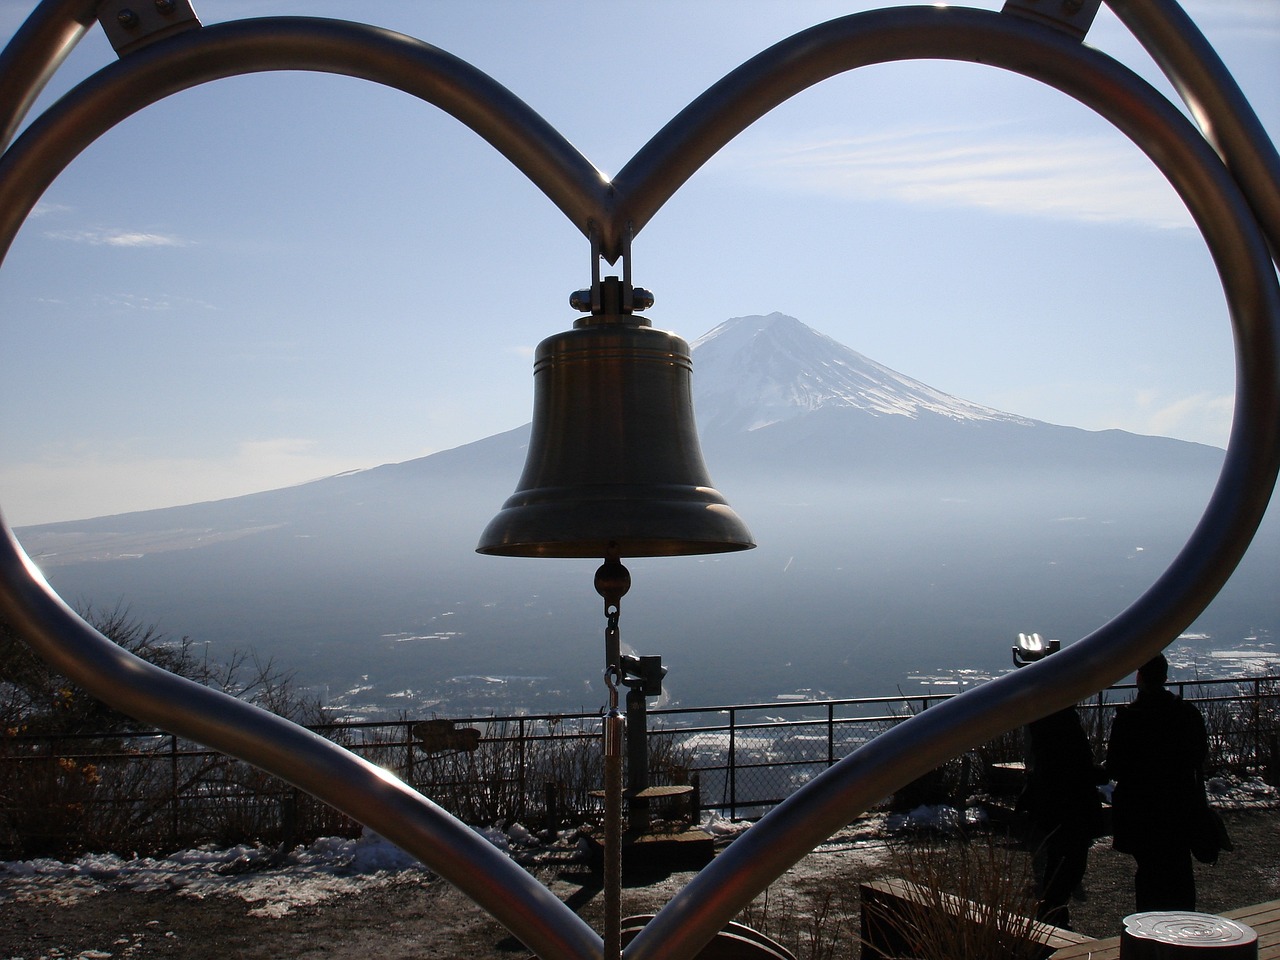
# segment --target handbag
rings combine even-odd
[[[1209,805],[1202,781],[1201,781],[1198,801],[1193,808],[1190,826],[1190,846],[1193,857],[1201,863],[1215,864],[1221,851],[1232,851],[1234,847],[1221,815]]]

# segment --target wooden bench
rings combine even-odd
[[[1258,935],[1258,960],[1280,960],[1280,899],[1220,913],[1220,916],[1243,923],[1253,929]],[[1118,935],[1111,938],[1090,940],[1084,943],[1064,947],[1053,954],[1051,960],[1119,960],[1121,939]]]
[[[662,785],[649,786],[639,790],[627,789],[623,791],[623,798],[631,811],[636,809],[631,801],[642,801],[643,819],[647,825],[649,803],[668,805],[676,812],[676,818],[691,828],[696,825],[700,813],[697,789],[694,785]],[[594,799],[604,800],[605,790],[599,789],[589,791],[589,795]],[[636,817],[632,816],[630,825],[632,830],[637,830],[642,828]]]
[[[902,956],[907,946],[900,928],[913,911],[941,909],[960,924],[988,925],[994,920],[1019,939],[1037,944],[1036,956],[1044,958],[1057,957],[1060,949],[1089,942],[1089,938],[1071,931],[1021,917],[1004,914],[992,915],[992,908],[952,895],[928,890],[914,883],[899,879],[889,879],[860,884],[862,955],[868,958]]]

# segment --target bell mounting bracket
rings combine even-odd
[[[591,288],[575,291],[570,297],[570,304],[575,310],[595,316],[626,316],[645,310],[654,304],[654,296],[649,290],[633,286],[631,268],[632,239],[634,232],[633,225],[629,220],[622,236],[622,277],[610,276],[601,279],[600,264],[604,258],[600,234],[595,222],[590,221],[587,230],[590,247]]]

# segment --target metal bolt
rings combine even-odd
[[[122,28],[129,29],[136,28],[139,24],[140,20],[137,14],[133,10],[127,9],[123,9],[116,15],[117,22]]]
[[[592,311],[592,291],[588,289],[573,291],[569,298],[570,305],[573,309],[583,313]],[[655,301],[654,294],[645,288],[632,287],[632,309],[636,311],[642,311],[652,306]]]
[[[155,0],[155,8],[160,14],[165,15],[173,13],[176,5],[175,0]]]

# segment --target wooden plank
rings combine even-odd
[[[1275,900],[1225,912],[1221,916],[1247,923],[1251,926],[1258,924],[1280,923],[1280,900]]]
[[[629,798],[646,799],[662,799],[690,795],[694,789],[692,785],[669,785],[667,786],[650,786],[638,791],[627,790],[624,795]]]
[[[686,796],[692,793],[695,788],[691,785],[671,785],[667,786],[651,786],[638,791],[624,790],[624,797],[630,799],[665,799],[682,796]],[[594,798],[602,798],[606,795],[604,789],[593,789],[587,793]]]
[[[1223,912],[1219,915],[1249,925],[1258,935],[1258,960],[1280,960],[1280,900],[1273,900]],[[1094,940],[1057,950],[1049,960],[1117,960],[1120,952],[1120,936]]]
[[[960,897],[925,890],[913,883],[899,879],[889,879],[860,884],[862,935],[865,944],[864,956],[891,956],[904,947],[892,917],[904,903],[930,909],[941,909],[948,915],[974,924],[982,923],[983,914],[989,914],[989,909]],[[1062,948],[1090,943],[1090,939],[1072,931],[1029,920],[1023,939],[1038,946],[1042,957],[1056,956]]]
[[[1120,941],[1118,937],[1101,940],[1091,940],[1081,944],[1076,944],[1057,951],[1051,956],[1050,960],[1118,960],[1120,949]]]
[[[1266,902],[1224,912],[1223,916],[1246,924],[1255,930],[1258,935],[1258,960],[1280,960],[1280,900],[1272,900]]]

